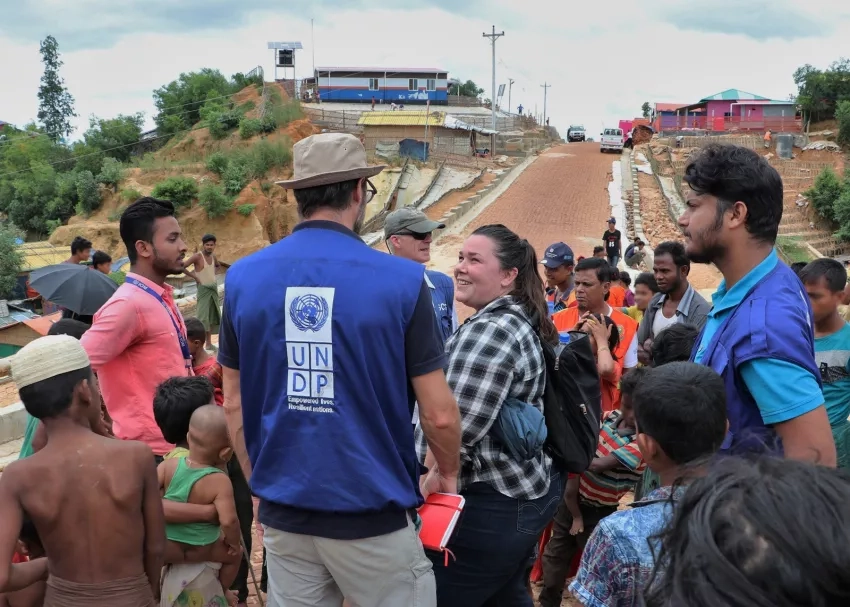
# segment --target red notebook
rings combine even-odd
[[[422,507],[418,511],[419,515],[422,520],[422,526],[419,533],[420,540],[426,549],[442,552],[446,547],[456,526],[459,517],[465,503],[465,498],[459,495],[443,493],[434,493],[429,495]]]

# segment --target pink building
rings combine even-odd
[[[657,130],[672,130],[691,129],[715,131],[764,131],[769,130],[777,132],[801,130],[801,120],[798,114],[796,102],[789,100],[774,100],[736,89],[729,89],[705,98],[694,104],[678,108],[674,115],[661,116]]]

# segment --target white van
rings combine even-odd
[[[622,128],[605,128],[601,134],[600,147],[600,151],[603,153],[609,150],[622,153],[624,141]]]

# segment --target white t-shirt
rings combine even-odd
[[[653,337],[657,337],[662,331],[677,323],[678,321],[678,315],[675,310],[672,317],[670,318],[665,317],[663,313],[663,306],[658,309],[655,315],[652,326],[652,333]]]

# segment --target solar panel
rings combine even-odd
[[[303,50],[302,42],[268,42],[266,47],[270,50]]]

